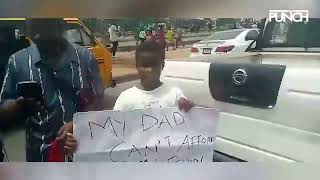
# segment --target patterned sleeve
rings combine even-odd
[[[104,85],[102,79],[97,62],[94,56],[91,52],[90,50],[85,47],[82,47],[76,46],[76,49],[79,49],[79,58],[81,61],[81,76],[83,84],[82,88],[80,90],[80,94],[78,94],[79,100],[78,104],[80,111],[87,111],[102,110],[104,102]]]
[[[1,103],[6,100],[11,99],[16,99],[16,87],[15,70],[15,57],[16,56],[12,55],[9,60],[6,70],[6,71],[0,93],[0,101]]]
[[[91,75],[92,80],[91,82],[91,86],[93,93],[97,95],[98,96],[103,96],[104,94],[104,86],[103,82],[98,65],[98,64],[94,56],[90,51],[89,54],[89,58],[88,56],[89,61],[88,66],[89,72]]]

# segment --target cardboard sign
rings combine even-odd
[[[79,147],[75,157],[75,161],[95,161],[118,162],[213,162],[214,147],[216,136],[217,125],[219,117],[219,112],[213,109],[194,108],[188,113],[182,112],[175,108],[166,108],[162,109],[133,110],[129,111],[109,111],[78,113],[74,115],[74,134],[79,143]]]

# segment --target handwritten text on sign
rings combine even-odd
[[[212,109],[194,108],[188,113],[182,112],[175,108],[168,108],[164,109],[156,109],[125,111],[109,111],[97,112],[79,113],[74,116],[74,133],[79,143],[79,147],[74,159],[77,161],[101,161],[124,162],[207,162],[213,160],[214,145],[216,137],[216,129],[218,118],[218,112]]]

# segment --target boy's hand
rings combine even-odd
[[[74,137],[73,134],[69,133],[67,134],[67,138],[64,144],[64,149],[66,154],[72,154],[76,152],[78,146],[78,142],[77,141]]]
[[[178,106],[180,110],[184,110],[186,112],[190,111],[191,108],[194,107],[194,103],[193,103],[190,101],[184,98],[180,98],[180,100],[178,102]]]
[[[73,154],[77,149],[78,143],[77,141],[72,134],[73,132],[73,122],[68,122],[70,123],[67,123],[59,130],[58,135],[56,139],[64,144],[64,149],[67,155],[68,154]]]

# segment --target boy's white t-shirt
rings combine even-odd
[[[186,98],[183,94],[181,90],[179,88],[171,86],[164,84],[161,85],[161,86],[151,91],[147,91],[143,90],[140,89],[135,86],[129,89],[122,92],[118,98],[114,107],[114,110],[127,110],[140,109],[157,108],[178,107],[178,101],[182,98]]]

